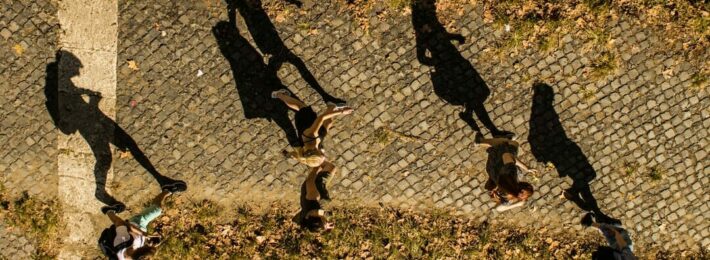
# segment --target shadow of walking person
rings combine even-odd
[[[301,145],[295,129],[288,116],[288,109],[279,101],[272,98],[271,93],[277,90],[286,88],[278,78],[275,71],[269,71],[260,54],[240,33],[236,25],[236,11],[234,5],[229,5],[228,10],[229,21],[220,21],[211,29],[223,55],[229,62],[246,119],[263,118],[274,121],[285,133],[289,144],[295,147]]]
[[[159,173],[129,134],[124,131],[117,123],[103,113],[98,107],[101,97],[101,93],[78,87],[70,79],[81,74],[80,70],[83,66],[80,60],[72,53],[60,50],[56,54],[54,62],[49,63],[46,67],[45,90],[46,101],[45,105],[55,125],[63,134],[70,135],[77,132],[86,140],[96,159],[94,170],[96,185],[95,195],[99,201],[108,205],[123,204],[106,192],[107,173],[112,163],[112,156],[109,144],[112,144],[122,151],[130,151],[136,161],[156,179],[162,188],[168,185],[179,185],[183,190],[187,188],[184,182],[166,177]],[[81,96],[89,96],[87,101]],[[61,75],[59,68],[61,63]]]
[[[564,191],[564,196],[583,210],[594,212],[600,223],[620,223],[619,221],[604,214],[599,207],[591,191],[590,183],[596,176],[596,172],[579,146],[573,141],[568,138],[553,104],[554,98],[554,92],[551,86],[543,83],[535,83],[533,87],[534,92],[530,120],[530,130],[528,141],[531,147],[531,151],[536,160],[543,163],[552,163],[558,171],[560,177],[570,177],[573,182],[572,186]]]
[[[498,129],[490,118],[484,104],[490,93],[488,86],[468,60],[463,57],[452,41],[464,44],[465,38],[461,35],[447,32],[436,16],[436,0],[417,0],[412,2],[412,23],[415,31],[417,60],[422,64],[433,67],[431,78],[435,93],[442,99],[451,104],[464,107],[464,111],[458,115],[477,132],[481,130],[473,117],[474,112],[485,127],[496,137],[512,137],[512,133]]]
[[[261,52],[265,55],[271,55],[267,64],[267,68],[275,74],[281,67],[286,62],[295,66],[301,76],[322,98],[325,102],[340,103],[344,103],[344,100],[334,97],[325,91],[312,74],[303,61],[288,48],[280,37],[278,32],[265,11],[262,7],[261,0],[228,0],[230,5],[236,6],[240,14],[244,19],[248,29],[255,43]],[[291,2],[300,7],[300,2],[295,2]]]

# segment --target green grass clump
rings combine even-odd
[[[617,56],[614,52],[607,50],[603,50],[592,62],[590,65],[589,78],[594,80],[603,78],[616,72],[619,66],[619,60]]]
[[[648,172],[648,176],[651,180],[656,181],[662,180],[663,179],[665,175],[665,171],[661,168],[658,166],[653,166],[655,167],[651,167]]]

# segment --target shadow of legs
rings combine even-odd
[[[146,170],[154,177],[161,187],[166,184],[169,184],[178,181],[162,175],[155,168],[150,161],[140,149],[137,144],[121,127],[114,123],[114,143],[119,149],[126,150],[130,151],[136,161]]]
[[[124,204],[117,200],[107,192],[106,188],[107,178],[107,174],[111,166],[112,160],[112,156],[109,148],[108,143],[101,145],[94,145],[91,147],[96,160],[94,167],[94,172],[96,185],[95,196],[98,200],[107,205]]]
[[[284,62],[287,62],[295,66],[301,76],[307,84],[319,94],[325,102],[342,103],[346,101],[335,97],[326,92],[318,82],[302,60],[302,59],[292,53],[288,50],[284,50],[285,53],[282,54],[277,57],[273,57],[269,62],[268,66],[269,70],[272,70],[275,74],[279,68],[280,69]]]
[[[288,116],[287,111],[282,112],[284,113],[275,113],[272,118],[275,122],[284,132],[291,147],[298,147],[303,145],[298,137],[296,130]],[[280,106],[284,106],[286,105],[280,104],[276,104]]]

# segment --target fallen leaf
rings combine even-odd
[[[128,158],[132,157],[132,155],[130,151],[126,151],[124,152],[120,152],[119,157],[119,158],[124,159],[124,158]]]
[[[13,47],[13,49],[18,56],[22,55],[24,53],[25,49],[19,44],[15,44]]]
[[[137,70],[139,69],[137,64],[136,61],[132,60],[128,60],[127,63],[128,63],[128,67],[133,70]]]

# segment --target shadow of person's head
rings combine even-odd
[[[76,76],[80,76],[80,71],[83,66],[82,62],[73,53],[66,51],[62,50],[58,50],[55,55],[55,57],[58,62],[61,69],[61,73],[62,79],[69,79]]]
[[[59,86],[59,81],[67,81],[71,78],[80,75],[80,70],[83,66],[81,62],[73,53],[59,49],[55,54],[55,60],[46,65],[44,94],[46,99],[45,105],[55,125],[65,134],[71,134],[76,130],[76,126],[65,120],[61,120],[59,110],[59,101],[60,97]],[[66,102],[72,103],[68,98],[66,90],[70,90],[77,87],[73,84],[62,84],[65,89],[62,99]]]
[[[541,82],[538,82],[533,84],[533,99],[535,103],[544,104],[551,104],[554,100],[554,91],[552,87],[546,84]]]

